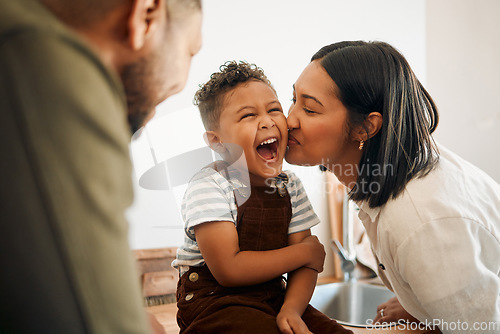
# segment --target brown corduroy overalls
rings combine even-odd
[[[177,303],[178,307],[177,320],[181,333],[215,333],[219,334],[226,333],[251,334],[262,333],[267,334],[280,333],[276,323],[276,317],[283,304],[285,293],[284,279],[280,276],[270,281],[258,285],[230,288],[221,286],[212,275],[207,266],[191,267],[179,280],[177,292]],[[237,227],[240,251],[263,251],[286,247],[288,242],[288,230],[292,213],[290,199],[288,193],[283,197],[279,196],[277,191],[266,187],[252,187],[250,198],[238,207],[237,220]],[[312,333],[352,333],[309,305],[304,313],[302,318]],[[235,191],[235,197],[240,195]]]

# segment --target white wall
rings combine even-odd
[[[441,143],[484,170],[498,182],[500,182],[500,151],[497,133],[500,127],[500,0],[428,0],[427,5],[427,88],[434,99],[440,112],[440,123],[434,137]]]
[[[164,158],[169,147],[183,145],[182,135],[201,137],[201,123],[192,104],[192,98],[200,83],[207,81],[211,73],[227,60],[246,60],[262,67],[275,87],[286,111],[289,107],[292,90],[292,85],[313,54],[322,46],[343,40],[381,40],[391,43],[405,55],[421,80],[425,82],[426,67],[425,58],[425,0],[362,0],[350,1],[314,0],[310,1],[296,0],[259,0],[245,1],[223,0],[204,0],[203,46],[201,52],[194,58],[187,86],[183,92],[171,98],[159,106],[157,114],[148,129],[153,147],[159,161]],[[177,213],[172,192],[137,188],[135,205],[128,212],[131,228],[131,248],[152,248],[179,245],[182,241],[182,223]],[[324,222],[313,230],[326,246],[329,242],[329,230],[325,197],[321,187],[322,177],[317,168],[294,167],[294,171],[301,177],[315,209]],[[136,177],[153,164],[147,140],[142,137],[139,142],[132,143],[133,158],[136,162]],[[197,122],[196,129],[175,119],[166,121],[167,115],[182,109]],[[325,274],[331,273],[331,253],[328,249]],[[161,136],[173,133],[175,139],[167,139]]]

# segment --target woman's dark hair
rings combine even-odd
[[[379,112],[382,116],[383,122],[380,131],[365,142],[362,156],[358,168],[358,178],[349,195],[352,200],[359,201],[366,200],[371,208],[384,205],[390,198],[396,198],[404,189],[407,183],[415,177],[422,177],[431,171],[439,160],[438,150],[431,135],[438,123],[438,111],[431,97],[418,80],[403,55],[389,44],[381,42],[346,41],[324,46],[312,57],[311,61],[318,60],[337,86],[336,95],[348,110],[348,125],[350,130],[357,126],[364,126],[365,119],[372,112]]]
[[[212,74],[209,81],[202,85],[196,93],[194,99],[194,104],[198,106],[203,123],[206,130],[218,130],[221,111],[223,106],[223,98],[226,93],[234,88],[239,84],[253,80],[262,82],[268,85],[275,90],[261,68],[258,67],[254,64],[250,64],[244,61],[237,62],[235,61],[228,61],[219,67],[219,71]]]

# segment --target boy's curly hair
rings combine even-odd
[[[209,81],[202,85],[196,93],[194,99],[194,104],[198,106],[204,127],[207,131],[218,129],[220,116],[223,105],[223,97],[229,91],[235,88],[236,85],[253,80],[260,81],[268,85],[274,90],[270,82],[265,75],[262,69],[258,67],[254,64],[250,64],[244,61],[237,62],[235,61],[228,61],[219,67],[219,71],[212,74]]]

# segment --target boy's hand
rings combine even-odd
[[[311,257],[310,261],[306,266],[318,272],[319,273],[323,271],[324,262],[326,254],[324,247],[316,236],[312,235],[303,239],[302,243],[306,244],[310,247],[311,253]]]
[[[282,308],[276,319],[278,327],[282,333],[287,334],[312,334],[298,313],[290,309]]]

